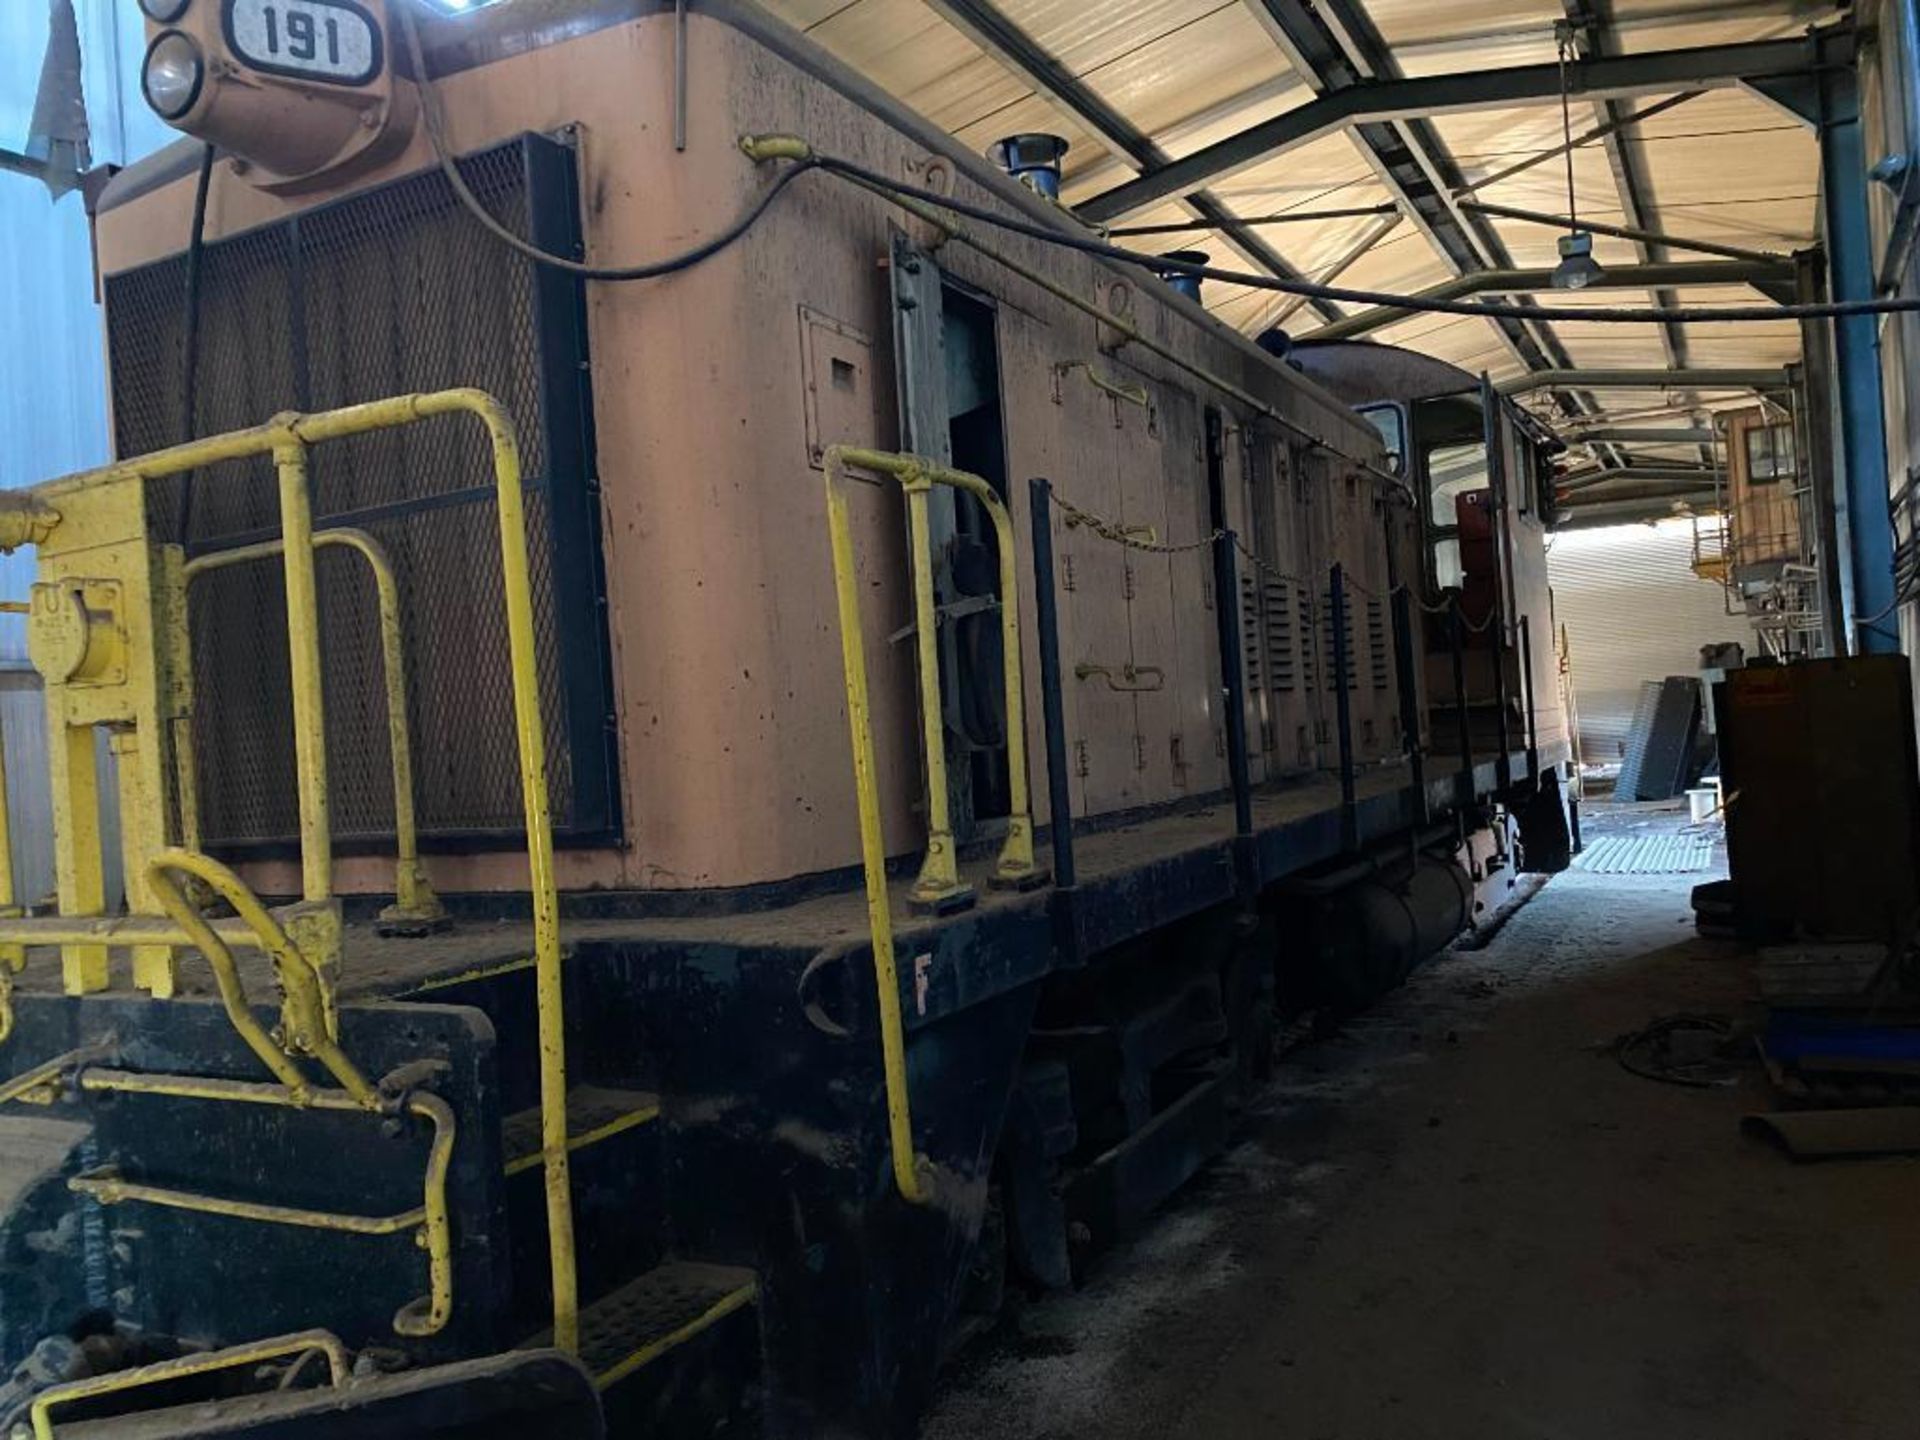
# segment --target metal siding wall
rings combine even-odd
[[[81,197],[74,192],[53,203],[43,185],[25,176],[0,170],[0,313],[0,488],[20,487],[110,458],[100,311],[95,304],[90,233]],[[95,163],[129,163],[179,137],[150,113],[139,94],[137,73],[146,42],[139,8],[122,0],[75,0]],[[0,673],[0,701],[0,736],[6,744],[17,894],[35,900],[52,889],[50,812],[47,791],[44,722],[37,685],[26,675],[24,624],[19,616],[0,614]],[[45,49],[48,9],[45,0],[0,4],[0,146],[23,149]],[[24,599],[35,569],[31,553],[0,558],[0,598]],[[109,869],[118,870],[115,826],[108,831]]]
[[[1744,616],[1727,616],[1721,588],[1692,574],[1692,524],[1682,520],[1562,533],[1550,538],[1549,569],[1557,619],[1568,631],[1583,754],[1587,763],[1609,763],[1618,760],[1642,682],[1698,671],[1700,646],[1733,640],[1752,648],[1752,632]]]

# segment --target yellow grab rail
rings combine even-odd
[[[418,1338],[438,1333],[450,1319],[453,1295],[452,1241],[447,1186],[457,1129],[455,1115],[443,1099],[425,1091],[407,1092],[399,1107],[431,1123],[432,1131],[420,1206],[389,1216],[363,1216],[232,1199],[126,1181],[113,1171],[96,1171],[71,1177],[68,1188],[104,1204],[140,1203],[247,1220],[367,1236],[381,1236],[417,1231],[428,1257],[429,1295],[408,1303],[394,1316],[393,1327],[401,1335]],[[299,1097],[287,1086],[202,1077],[147,1074],[88,1068],[78,1074],[79,1089],[361,1113],[365,1107],[351,1094],[338,1090],[313,1090]]]
[[[357,552],[365,559],[375,581],[386,703],[395,830],[395,904],[381,913],[381,923],[402,927],[432,927],[444,922],[446,912],[433,891],[419,857],[407,693],[404,642],[398,582],[387,552],[372,535],[356,528],[342,527],[313,532],[314,547],[338,546]],[[174,753],[183,845],[197,850],[200,835],[191,716],[183,713],[174,724]],[[284,540],[274,539],[196,557],[181,567],[185,584],[211,571],[279,556],[285,549]],[[177,626],[177,662],[181,675],[191,675],[191,632],[184,615]]]
[[[332,831],[328,809],[319,619],[313,574],[313,514],[307,498],[307,446],[450,415],[467,415],[485,424],[492,455],[516,737],[534,924],[534,984],[540,1041],[540,1133],[547,1205],[547,1251],[553,1284],[553,1343],[569,1353],[580,1347],[580,1310],[566,1138],[566,1016],[561,978],[561,909],[553,865],[553,813],[547,797],[547,753],[534,648],[534,606],[526,556],[526,503],[520,480],[520,450],[507,409],[483,390],[444,390],[417,396],[397,396],[310,415],[279,415],[263,424],[170,447],[0,497],[0,553],[45,540],[61,525],[60,499],[110,480],[153,480],[256,455],[273,456],[280,495],[280,559],[286,580],[286,619],[294,701],[294,758],[300,782],[300,851],[302,896],[314,903],[332,899]],[[76,974],[77,989],[98,989],[105,983],[103,963]],[[196,916],[196,943],[216,932]],[[61,895],[84,888],[64,880]],[[80,851],[71,838],[64,851]],[[99,869],[95,855],[87,879]]]
[[[1026,755],[1014,533],[1006,508],[987,480],[969,473],[941,468],[917,457],[835,445],[824,456],[829,525],[854,768],[870,936],[876,974],[893,1171],[899,1192],[911,1203],[931,1201],[929,1166],[913,1147],[903,1025],[889,901],[864,642],[861,634],[857,574],[845,486],[845,468],[852,465],[896,478],[907,496],[912,544],[921,719],[927,776],[928,849],[912,893],[917,902],[933,903],[964,892],[947,810],[947,779],[927,499],[935,483],[966,491],[981,502],[995,525],[999,553],[1010,807],[1007,832],[995,868],[995,882],[1023,886],[1042,876],[1034,861]]]
[[[337,1027],[320,974],[263,904],[229,868],[206,855],[170,848],[151,858],[145,872],[150,893],[188,935],[213,968],[223,1005],[236,1030],[279,1081],[297,1097],[308,1094],[308,1086],[285,1052],[298,1051],[314,1055],[361,1108],[377,1109],[379,1094],[338,1047],[335,1035]],[[195,877],[228,902],[242,921],[259,937],[260,947],[272,958],[285,998],[285,1051],[274,1044],[249,1009],[232,953],[174,879],[175,871]]]
[[[195,1353],[140,1367],[106,1373],[50,1387],[34,1398],[28,1411],[34,1440],[54,1440],[52,1412],[55,1407],[83,1400],[271,1360],[316,1353],[326,1356],[332,1386],[339,1388],[348,1382],[351,1372],[346,1348],[336,1336],[321,1329],[247,1343],[221,1350]]]
[[[578,1302],[566,1112],[565,1032],[558,908],[543,720],[540,712],[521,462],[512,420],[500,402],[477,388],[398,396],[314,414],[286,413],[253,428],[195,440],[0,498],[0,553],[44,540],[60,523],[59,499],[115,477],[148,481],[251,456],[271,455],[278,474],[300,813],[303,891],[308,902],[331,898],[332,863],[311,512],[307,484],[308,446],[443,416],[467,415],[483,422],[492,456],[533,919],[543,1164],[556,1347],[572,1352],[578,1349]]]

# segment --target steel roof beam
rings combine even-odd
[[[1518,106],[1560,99],[1561,79],[1558,64],[1545,63],[1426,77],[1360,80],[1171,162],[1147,167],[1145,173],[1075,207],[1084,218],[1107,222],[1205,185],[1348,126]],[[1732,86],[1756,80],[1803,76],[1819,67],[1845,63],[1832,38],[1816,35],[1579,60],[1567,66],[1568,87],[1575,99],[1594,100]],[[1257,0],[1268,11],[1289,9],[1283,0]],[[937,8],[946,11],[955,0],[936,0]]]
[[[1588,495],[1601,492],[1614,493],[1611,487],[1626,484],[1660,484],[1664,486],[1704,486],[1712,490],[1716,472],[1700,465],[1637,465],[1627,470],[1595,470],[1589,474],[1575,474],[1553,483],[1553,490],[1560,495]]]
[[[1577,220],[1577,228],[1599,234],[1697,253],[1783,266],[1791,273],[1794,264],[1790,255],[1673,235],[1665,232],[1598,222],[1582,215]],[[1462,210],[1495,218],[1510,219],[1561,230],[1576,228],[1575,218],[1565,215],[1488,203],[1473,199],[1458,200]],[[1783,296],[1781,303],[1792,303]]]
[[[1075,119],[1110,148],[1147,173],[1172,163],[1161,147],[987,0],[926,0],[929,5],[975,43]],[[1246,260],[1280,279],[1297,280],[1305,278],[1262,238],[1239,226],[1226,208],[1196,184],[1181,199],[1192,215],[1221,231],[1227,240]],[[1331,302],[1315,301],[1315,311],[1332,321],[1345,313]]]
[[[1745,261],[1711,260],[1696,262],[1670,262],[1617,266],[1605,269],[1589,283],[1588,290],[1623,289],[1649,289],[1668,297],[1664,303],[1671,305],[1675,288],[1747,284],[1772,298],[1766,285],[1792,279],[1792,265]],[[1485,294],[1552,292],[1553,269],[1517,269],[1475,271],[1419,292],[1417,299],[1450,300]],[[1314,332],[1314,340],[1351,339],[1420,312],[1414,307],[1384,306],[1353,315]],[[1565,319],[1579,321],[1580,310],[1569,307]]]
[[[1352,137],[1394,199],[1457,275],[1512,268],[1512,259],[1489,222],[1458,210],[1452,194],[1464,189],[1464,177],[1435,130],[1422,120],[1367,122],[1355,123]],[[1294,66],[1320,95],[1349,93],[1378,81],[1398,81],[1401,73],[1390,49],[1359,5],[1350,0],[1247,0]],[[1488,317],[1507,348],[1527,371],[1564,368],[1572,362],[1549,326]],[[1555,401],[1568,414],[1592,408],[1581,398],[1561,394]]]
[[[1539,372],[1500,383],[1497,388],[1504,394],[1515,395],[1545,389],[1614,389],[1731,390],[1776,391],[1790,388],[1791,374],[1783,369],[1689,369],[1681,372],[1663,369],[1578,369],[1566,368]]]
[[[1619,444],[1695,445],[1708,445],[1716,443],[1719,437],[1716,431],[1706,428],[1638,429],[1622,426],[1618,427],[1598,427],[1562,437],[1575,445],[1601,441]]]
[[[1676,518],[1675,505],[1685,505],[1688,509],[1679,516],[1717,513],[1721,508],[1713,491],[1701,490],[1656,497],[1561,507],[1555,529],[1565,531],[1653,522],[1662,519]]]

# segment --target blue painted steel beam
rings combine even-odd
[[[1893,574],[1893,538],[1883,406],[1878,321],[1870,314],[1842,318],[1833,323],[1836,425],[1844,467],[1845,525],[1842,533],[1852,579],[1852,613],[1849,620],[1853,653],[1898,653],[1900,646]],[[1859,302],[1875,298],[1875,265],[1868,210],[1868,177],[1855,71],[1835,68],[1820,72],[1818,133],[1822,162],[1822,196],[1832,299]]]

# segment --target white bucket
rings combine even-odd
[[[1686,791],[1689,807],[1690,823],[1699,824],[1713,818],[1720,807],[1720,790],[1717,779],[1713,785],[1699,788],[1691,788]]]

